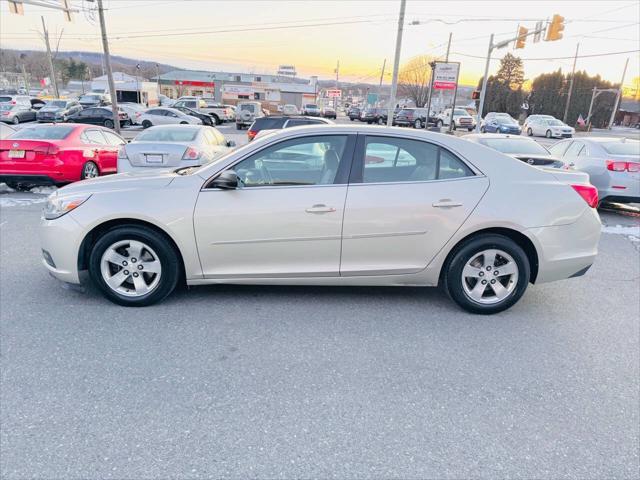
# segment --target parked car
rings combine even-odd
[[[471,132],[475,127],[475,119],[463,108],[457,107],[453,109],[453,129],[466,129]],[[452,108],[448,108],[436,116],[437,118],[436,124],[438,127],[449,126],[451,122]]]
[[[172,107],[154,107],[142,112],[137,121],[145,128],[148,128],[155,125],[188,124],[200,125],[203,122],[198,118],[188,115],[179,110]]]
[[[119,108],[126,112],[130,120],[132,125],[140,124],[139,118],[142,113],[147,110],[146,106],[142,104],[130,102],[120,102],[118,104]]]
[[[532,168],[514,159],[487,148],[459,138],[421,131],[338,125],[289,129],[261,138],[209,164],[150,175],[94,179],[63,188],[47,198],[39,233],[44,266],[58,279],[79,284],[80,271],[86,270],[96,286],[110,301],[127,306],[145,306],[163,300],[183,281],[191,285],[228,283],[263,284],[441,286],[459,306],[473,313],[491,314],[512,307],[530,285],[585,275],[595,259],[602,225],[594,208],[598,194],[592,185],[574,182],[571,173]],[[380,157],[382,162],[367,163],[369,155]]]
[[[571,138],[575,133],[575,129],[561,121],[554,118],[546,119],[548,118],[539,118],[528,121],[526,131],[528,136],[544,136],[547,138]]]
[[[261,103],[254,101],[244,101],[238,103],[236,107],[236,129],[240,130],[253,124],[256,119],[265,116]]]
[[[232,111],[226,107],[207,98],[192,96],[182,96],[171,107],[186,107],[204,113],[209,114],[217,125],[230,120],[232,115]]]
[[[228,113],[227,112],[229,122],[235,122],[236,118],[236,105],[224,104],[223,106],[227,109]]]
[[[0,94],[0,104],[10,104],[15,105],[20,104],[25,106],[29,106],[31,109],[31,101],[30,97],[26,95],[10,94]]]
[[[337,118],[337,114],[335,109],[334,108],[329,106],[325,106],[322,110],[322,117],[327,118],[335,119]]]
[[[534,140],[523,136],[515,136],[507,134],[469,134],[461,138],[481,144],[522,161],[536,167],[567,169],[570,166],[564,162],[559,158],[553,155],[543,146]]]
[[[551,153],[560,158],[574,169],[589,174],[590,182],[597,188],[599,197],[602,202],[633,203],[640,203],[640,141],[613,137],[590,137],[557,142],[550,149]]]
[[[36,120],[36,112],[29,106],[21,103],[15,104],[9,103],[0,104],[0,120],[1,122],[17,124]]]
[[[78,100],[81,105],[85,108],[104,106],[111,105],[111,98],[109,94],[101,93],[88,93],[80,96]]]
[[[285,115],[299,115],[300,113],[296,105],[291,104],[287,104],[283,106],[282,107],[281,112]]]
[[[215,124],[213,117],[211,115],[197,111],[187,107],[178,106],[174,106],[170,108],[174,108],[178,110],[186,115],[194,117],[200,119],[203,125],[214,126]]]
[[[0,180],[12,188],[32,187],[38,185],[59,185],[116,172],[117,151],[126,141],[112,131],[99,126],[64,124],[35,124],[17,131],[4,140],[0,140]]]
[[[309,104],[304,104],[302,107],[302,115],[307,116],[321,116],[321,111],[319,107],[315,104],[307,103]]]
[[[66,122],[68,118],[78,112],[83,108],[77,100],[54,99],[49,101],[37,112],[36,117],[39,122]]]
[[[388,110],[385,108],[376,108],[370,107],[363,110],[361,114],[361,121],[370,124],[376,123],[380,125],[386,125],[388,116]]]
[[[153,169],[163,169],[193,166],[199,166],[212,161],[229,152],[235,143],[227,140],[218,130],[210,126],[190,125],[162,125],[149,128],[142,132],[131,142],[122,146],[118,154],[117,172],[142,171]]]
[[[556,118],[551,115],[539,114],[533,114],[528,116],[525,120],[522,129],[526,132],[528,128],[529,122],[534,121],[532,120],[547,119],[552,119]]]
[[[4,139],[12,134],[17,130],[15,128],[9,125],[4,123],[0,123],[0,140]]]
[[[350,107],[347,113],[347,115],[351,121],[358,120],[360,120],[361,113],[362,113],[360,108],[358,107],[353,106],[351,107]]]
[[[395,117],[394,123],[399,126],[411,126],[418,129],[425,128],[427,125],[427,108],[402,108]],[[434,116],[430,116],[428,120],[429,124],[435,125],[438,119]]]
[[[107,128],[114,128],[115,124],[115,121],[112,109],[109,105],[109,107],[93,107],[85,108],[73,114],[68,116],[67,121],[73,123],[80,123],[97,125],[101,125]],[[119,108],[118,115],[118,120],[121,127],[126,126],[131,124],[131,120],[125,111]]]
[[[522,131],[517,121],[509,116],[504,116],[500,115],[498,116],[494,116],[487,120],[485,119],[481,127],[481,133],[504,133],[520,135]]]
[[[333,122],[327,119],[321,118],[312,118],[301,116],[270,116],[257,119],[250,127],[248,131],[248,140],[251,141],[257,137],[271,133],[277,130],[299,126],[326,124],[333,124]]]

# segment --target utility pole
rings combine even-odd
[[[623,72],[622,78],[620,84],[616,97],[613,110],[610,119],[608,127],[609,131],[611,129],[618,109],[619,103],[621,99],[623,91],[623,87],[627,69],[628,68],[629,58],[627,58]]]
[[[450,31],[449,35],[446,53],[445,60],[446,63],[448,63],[451,43],[452,38],[452,34]],[[440,89],[439,98],[439,107],[442,109],[444,105],[444,91]]]
[[[401,49],[405,12],[406,4],[406,0],[401,0],[398,23],[396,43],[394,59],[394,66],[392,80],[390,99],[388,109],[387,126],[392,126],[393,122],[393,114],[395,106],[397,89],[398,73]]]
[[[337,60],[337,63],[335,71],[336,75],[335,85],[335,89],[338,90],[339,88],[339,66],[340,68],[339,60]],[[337,97],[334,97],[334,108],[337,112]]]
[[[571,77],[568,91],[564,114],[563,119],[564,124],[567,122],[568,114],[570,103],[574,82],[575,72],[579,49],[579,42],[576,46],[576,51],[574,59]]]
[[[480,99],[476,122],[476,133],[480,132],[482,116],[486,94],[488,79],[488,73],[490,64],[491,56],[492,51],[494,47],[493,43],[494,37],[493,32],[490,37],[490,38],[485,68],[482,87],[480,94]]]
[[[378,95],[380,98],[381,94],[381,88],[385,71],[386,63],[386,57],[383,62],[379,84]]]
[[[594,101],[597,96],[597,87],[593,87],[592,96],[587,117],[587,131],[590,131],[591,127],[591,118]]]
[[[111,68],[109,48],[106,29],[103,4],[102,0],[97,0],[97,2],[101,31],[106,71],[108,79],[109,91],[111,98],[114,126],[116,132],[120,135],[120,124],[118,112],[117,94],[113,77],[113,73]]]
[[[43,33],[46,47],[51,78],[51,81],[54,88],[55,98],[59,98],[59,92],[56,77],[50,44],[48,31],[46,27],[45,21],[42,15],[41,18],[43,29]]]

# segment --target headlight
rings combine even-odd
[[[45,219],[50,220],[58,218],[80,206],[90,198],[92,194],[61,195],[56,194],[58,193],[53,193],[48,198],[43,211],[43,215]]]

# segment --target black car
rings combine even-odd
[[[114,128],[115,122],[111,108],[103,107],[98,107],[94,108],[86,108],[70,116],[67,121],[73,123],[79,123],[99,125],[109,128]],[[126,112],[119,110],[118,116],[119,118],[120,126],[128,126],[131,122]]]
[[[174,105],[173,108],[182,112],[186,114],[200,119],[204,125],[213,126],[217,124],[213,122],[213,118],[211,115],[199,112],[193,109],[187,107],[177,106]]]
[[[351,107],[348,111],[347,115],[351,121],[358,120],[360,120],[361,113],[362,113],[360,108],[358,107]]]
[[[69,117],[79,112],[83,108],[77,100],[51,100],[44,105],[37,113],[36,117],[39,122],[66,122]]]
[[[387,122],[388,114],[388,110],[384,108],[367,108],[362,112],[360,120],[369,124],[376,123],[380,125],[385,125]]]
[[[394,124],[400,126],[407,126],[415,128],[425,128],[427,125],[427,108],[402,108],[394,118]],[[428,120],[428,124],[435,125],[438,119],[434,116],[430,116]]]
[[[92,93],[81,95],[78,101],[84,108],[93,107],[105,106],[111,104],[111,99],[108,94]]]

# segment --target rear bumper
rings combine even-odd
[[[567,225],[533,228],[526,231],[529,237],[536,239],[539,265],[536,283],[542,283],[565,279],[582,275],[594,263],[598,250],[598,244],[601,233],[601,224],[597,211],[587,207],[583,213],[576,222]]]

